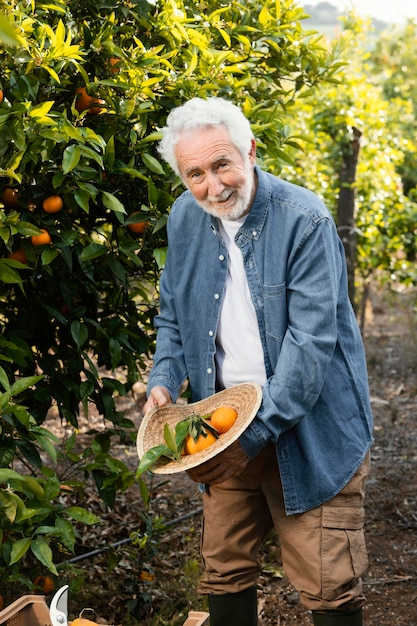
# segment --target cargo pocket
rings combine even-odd
[[[364,508],[336,507],[322,506],[322,591],[324,599],[333,601],[343,596],[357,595],[358,591],[353,590],[361,588],[361,579],[368,566],[368,560],[363,527],[364,523]]]

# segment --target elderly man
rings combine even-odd
[[[177,400],[182,384],[188,379],[193,402],[241,382],[257,382],[263,387],[262,403],[256,417],[239,439],[219,455],[188,472],[192,479],[206,486],[203,498],[202,560],[204,571],[198,590],[208,596],[211,626],[255,626],[258,622],[257,612],[258,550],[274,527],[278,533],[284,569],[316,626],[361,626],[364,600],[361,577],[368,566],[363,530],[365,485],[369,467],[372,425],[365,359],[360,332],[348,296],[344,252],[330,213],[316,195],[256,167],[256,143],[249,123],[239,108],[222,98],[192,99],[169,114],[159,151],[188,189],[174,202],[168,222],[169,249],[160,284],[160,314],[156,317],[157,343],[145,409]]]

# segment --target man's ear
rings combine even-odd
[[[256,163],[256,144],[255,139],[252,139],[251,141],[251,145],[249,153],[249,159],[252,166],[253,164],[253,167]]]

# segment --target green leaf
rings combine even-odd
[[[14,542],[12,548],[10,558],[9,565],[12,565],[22,559],[28,550],[31,544],[31,538],[21,538]]]
[[[123,204],[112,194],[106,191],[102,192],[103,203],[105,207],[115,212],[118,212],[126,214],[126,211]]]
[[[83,189],[77,189],[74,193],[74,197],[78,205],[87,213],[89,213],[89,202],[91,197],[89,193],[87,191]]]
[[[111,359],[111,363],[112,369],[114,369],[119,365],[122,353],[120,343],[115,339],[114,338],[110,338],[109,345],[109,350]]]
[[[164,426],[164,430],[163,431],[164,435],[164,439],[168,447],[174,454],[175,458],[178,458],[178,450],[174,431],[171,430],[168,423],[167,422]]]
[[[157,263],[159,269],[163,269],[164,265],[165,267],[167,252],[167,247],[162,247],[160,248],[155,248],[153,251],[153,255]]]
[[[88,337],[88,330],[86,326],[77,320],[74,320],[71,325],[70,330],[71,330],[71,334],[76,344],[79,350],[86,341],[87,341]]]
[[[163,456],[168,456],[170,452],[168,446],[164,444],[162,444],[153,447],[144,454],[141,459],[136,473],[136,477],[137,479],[146,471],[151,468],[156,461]]]
[[[10,389],[10,385],[7,374],[6,373],[4,369],[0,366],[0,383],[2,386],[4,390],[6,390]]]
[[[106,246],[93,242],[84,249],[80,255],[80,259],[83,261],[94,259],[106,254],[107,250]]]
[[[19,273],[12,268],[9,259],[0,259],[0,282],[11,284],[17,283],[22,285],[23,281]]]
[[[42,265],[45,266],[49,265],[59,254],[59,251],[56,249],[46,249],[42,251],[41,256]]]
[[[28,113],[29,117],[40,118],[48,114],[54,103],[54,101],[45,101],[35,106],[30,109]]]
[[[8,492],[0,490],[0,509],[2,513],[9,521],[13,523],[15,521],[18,508],[20,502],[20,498],[15,494]]]
[[[66,174],[74,169],[78,164],[80,160],[81,155],[81,151],[79,146],[75,144],[72,144],[65,149],[63,154],[62,165],[63,173]]]
[[[71,518],[77,521],[88,525],[92,525],[100,523],[102,521],[97,516],[87,511],[81,507],[73,506],[65,510],[66,515]]]
[[[166,175],[164,170],[161,164],[156,158],[149,154],[150,153],[143,152],[141,155],[143,161],[146,167],[153,172],[159,175],[164,176]]]
[[[38,382],[43,379],[43,375],[38,375],[40,376],[35,376],[25,377],[14,382],[11,387],[11,391],[12,395],[17,395],[21,393]]]
[[[53,562],[53,556],[52,551],[47,542],[43,537],[39,537],[30,542],[30,546],[31,550],[36,558],[50,571],[56,575],[59,575]]]

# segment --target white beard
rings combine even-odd
[[[217,218],[227,220],[234,221],[238,219],[248,212],[252,198],[253,191],[255,183],[254,174],[254,170],[248,158],[245,163],[246,183],[238,190],[232,187],[226,188],[219,197],[208,197],[206,201],[199,203],[203,210],[209,214]],[[226,202],[224,209],[216,207],[217,203],[227,200],[234,193],[236,196],[229,209]]]

